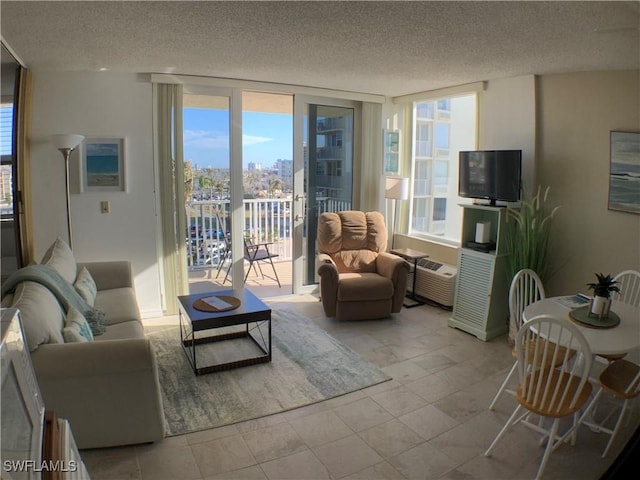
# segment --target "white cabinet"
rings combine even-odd
[[[506,217],[506,208],[479,205],[463,205],[462,247],[459,252],[458,277],[452,314],[447,325],[466,331],[484,341],[506,333],[508,329],[508,257],[503,239]],[[466,246],[475,240],[476,223],[490,224],[490,243],[496,245],[488,252],[479,251]]]

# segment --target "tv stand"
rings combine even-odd
[[[463,213],[461,243],[458,258],[458,277],[452,314],[448,321],[448,325],[474,335],[481,340],[486,341],[508,332],[508,258],[504,237],[506,214],[505,209],[485,204],[463,205]],[[489,221],[491,236],[487,244],[479,244],[475,242],[476,223]]]

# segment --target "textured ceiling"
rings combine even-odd
[[[308,2],[126,1],[16,2],[1,0],[0,5],[2,38],[32,71],[49,70],[94,71],[99,70],[213,76],[311,86],[393,96],[483,80],[522,75],[594,70],[640,69],[639,2]]]

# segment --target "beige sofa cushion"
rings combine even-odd
[[[105,341],[133,339],[145,339],[144,329],[140,321],[134,320],[129,320],[131,321],[122,322],[108,327],[105,333],[99,336],[95,337],[95,341],[101,342]]]
[[[129,287],[116,288],[105,290],[99,290],[96,297],[94,307],[103,310],[105,313],[108,325],[114,325],[123,322],[140,319],[139,308],[136,300],[134,288]]]
[[[13,296],[12,307],[20,310],[24,330],[29,349],[33,353],[40,345],[48,343],[64,343],[62,332],[65,320],[65,316],[55,296],[45,287],[38,283],[27,281],[18,285]]]
[[[53,268],[68,282],[73,285],[76,279],[78,267],[73,253],[67,243],[58,237],[57,239],[49,248],[42,259],[41,264],[47,265]]]

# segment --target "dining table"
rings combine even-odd
[[[576,308],[584,308],[579,299],[581,297],[577,296],[565,296],[549,297],[528,305],[523,312],[523,321],[526,322],[539,315],[546,314],[556,317],[567,318],[575,324],[588,342],[592,354],[599,355],[614,355],[626,353],[640,347],[640,308],[620,301],[612,300],[610,309],[620,320],[617,325],[610,327],[590,326],[575,320],[570,313]]]

